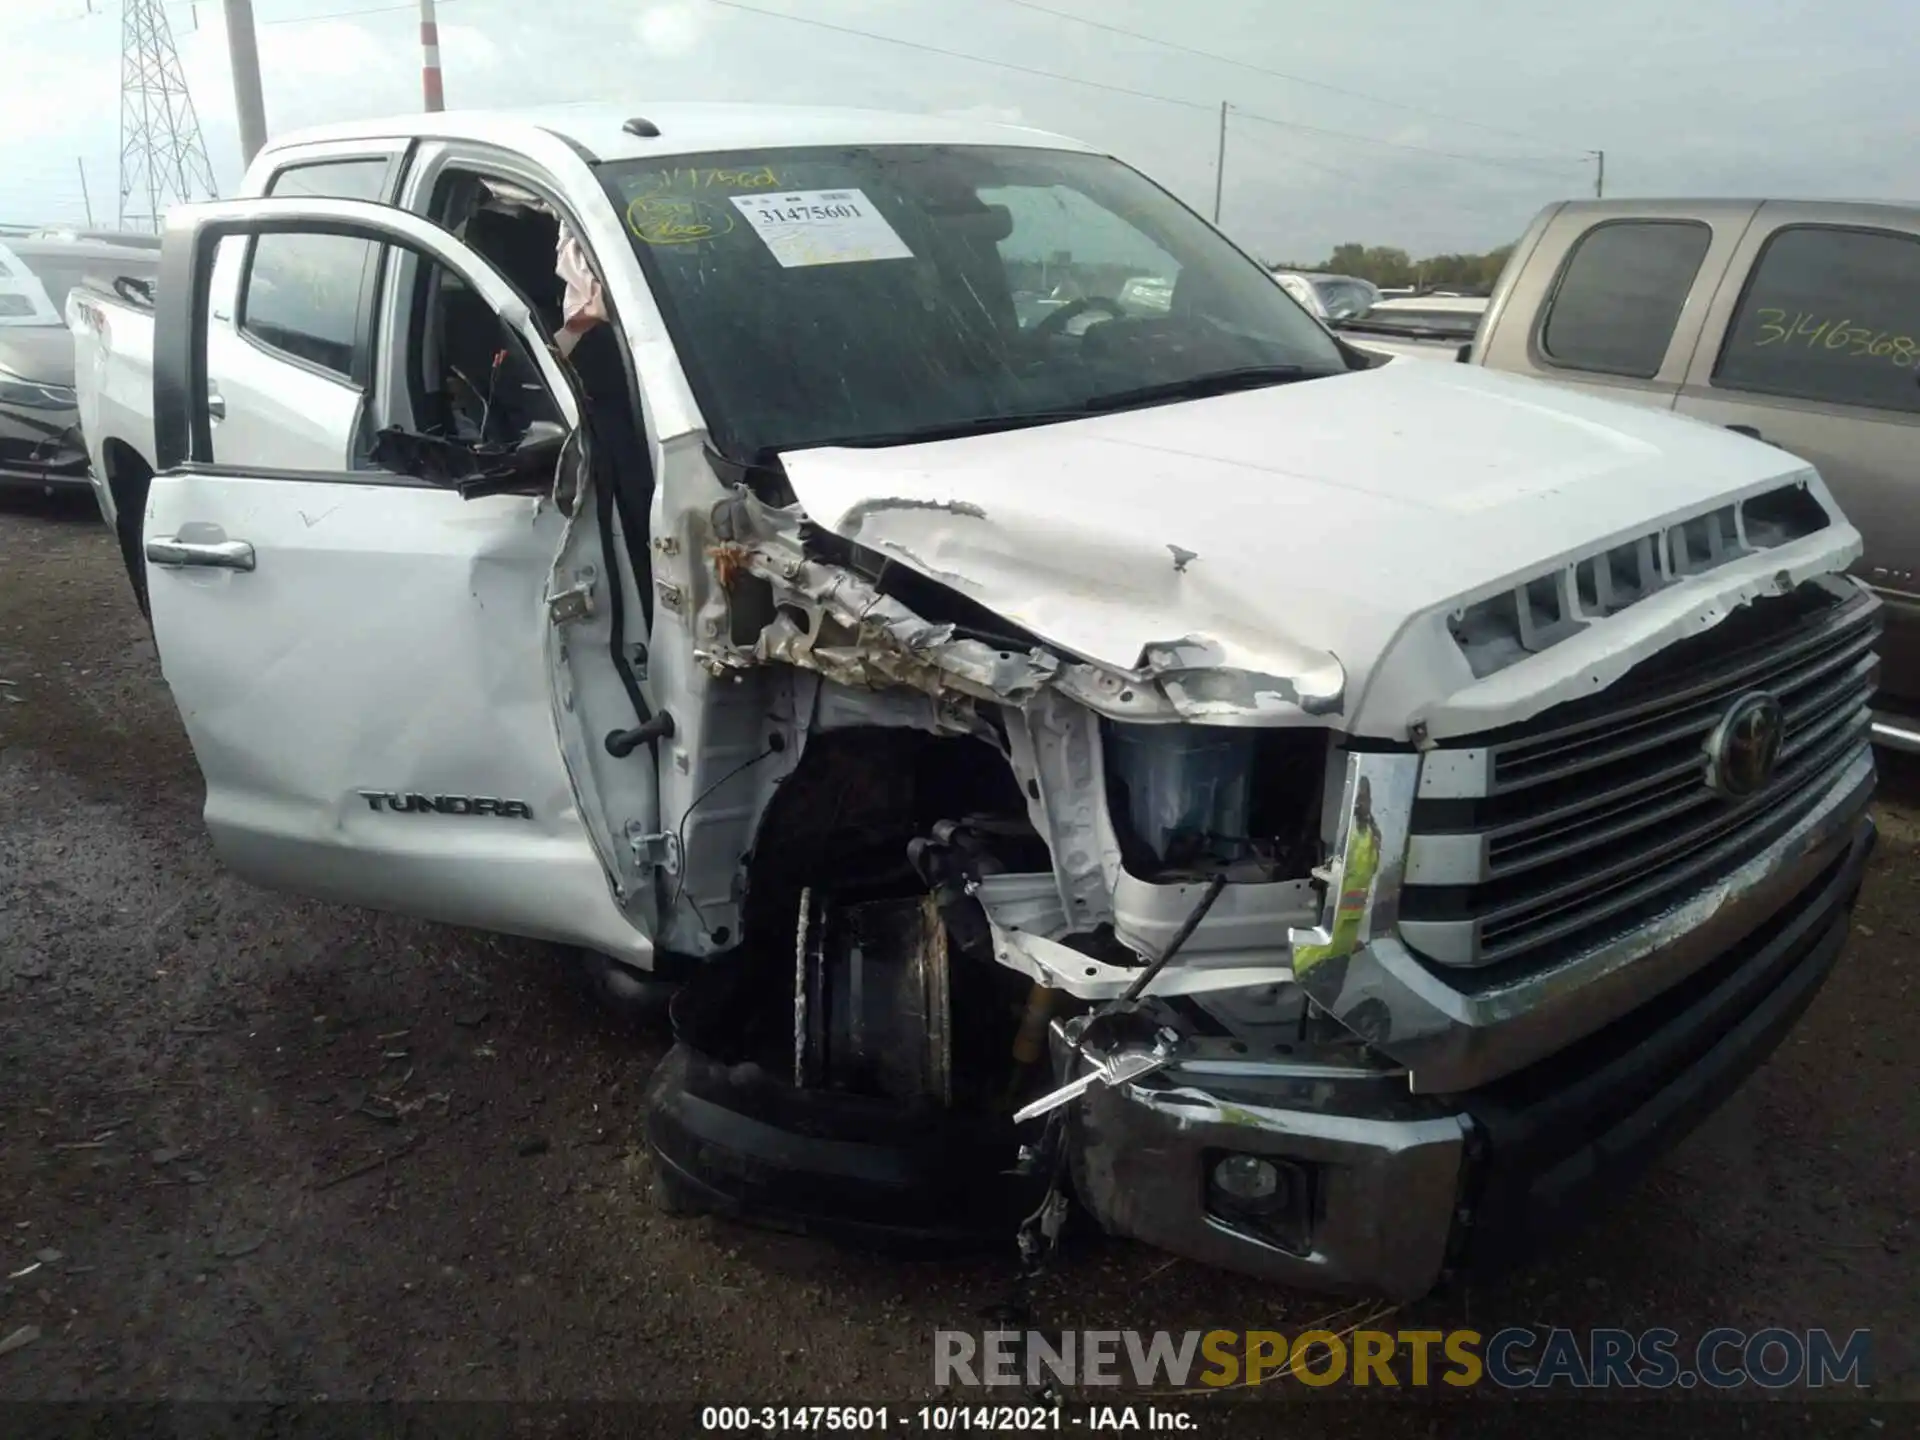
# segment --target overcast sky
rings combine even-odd
[[[702,0],[438,0],[449,108],[610,99],[641,113],[656,98],[828,103],[991,116],[1085,137],[1138,165],[1206,212],[1212,207],[1218,103],[1232,104],[1222,224],[1266,257],[1317,260],[1342,241],[1400,245],[1416,253],[1485,249],[1513,238],[1543,202],[1592,191],[1592,150],[1605,148],[1608,193],[1920,199],[1920,123],[1910,91],[1920,63],[1920,5],[1907,0],[1618,0],[1596,5],[1543,5],[1534,0],[818,0],[741,0],[765,15]],[[0,223],[79,222],[85,214],[77,162],[83,160],[97,218],[113,222],[118,190],[121,0],[55,0],[0,0]],[[269,131],[420,107],[416,8],[402,0],[255,0]],[[175,0],[167,9],[218,179],[229,193],[242,173],[220,0]],[[1116,87],[1075,84],[795,23],[782,13]],[[1297,77],[1288,80],[1041,13],[1038,5]]]

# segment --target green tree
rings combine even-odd
[[[1497,280],[1513,248],[1511,243],[1482,254],[1448,253],[1413,261],[1404,249],[1348,242],[1335,247],[1327,260],[1311,263],[1285,262],[1271,264],[1271,269],[1331,273],[1359,277],[1386,288],[1409,286],[1490,289]]]

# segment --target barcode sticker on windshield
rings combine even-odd
[[[778,194],[762,193],[730,196],[731,202],[750,223],[782,267],[789,268],[851,262],[911,258],[913,253],[860,189],[839,189]]]

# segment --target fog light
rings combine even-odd
[[[1240,1154],[1228,1156],[1214,1164],[1210,1181],[1219,1194],[1243,1205],[1264,1207],[1264,1202],[1273,1201],[1281,1192],[1281,1174],[1274,1164],[1257,1156]]]
[[[1310,1253],[1317,1185],[1312,1167],[1285,1158],[1268,1158],[1253,1154],[1213,1151],[1203,1161],[1206,1180],[1206,1209],[1210,1222],[1249,1238],[1300,1254]]]

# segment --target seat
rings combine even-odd
[[[541,377],[516,345],[510,344],[498,316],[480,296],[462,285],[443,284],[439,297],[441,389],[456,396],[444,424],[452,430],[455,414],[463,415],[475,434],[486,440],[513,439],[535,421],[558,419]],[[558,326],[564,287],[552,268],[558,225],[538,215],[516,216],[482,208],[468,217],[463,239],[519,291],[532,310],[542,333],[551,334]],[[495,357],[506,353],[495,374]],[[449,380],[451,374],[462,378],[464,385]]]

